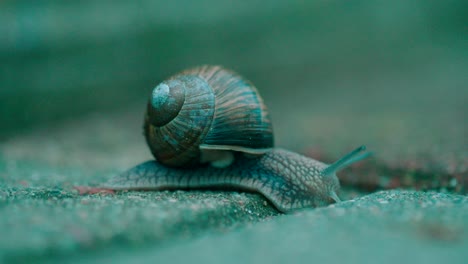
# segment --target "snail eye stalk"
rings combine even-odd
[[[365,146],[360,146],[354,150],[344,156],[324,169],[323,174],[326,175],[331,175],[352,164],[362,160],[372,155],[372,152],[363,152],[367,149],[366,148]]]

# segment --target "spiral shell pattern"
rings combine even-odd
[[[258,154],[264,153],[273,147],[273,133],[271,121],[264,103],[257,90],[252,84],[235,73],[218,66],[203,66],[187,70],[175,75],[157,86],[153,92],[145,118],[144,134],[151,150],[156,159],[162,164],[175,167],[189,167],[200,163],[201,149],[229,150]]]

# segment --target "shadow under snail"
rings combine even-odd
[[[267,110],[256,88],[249,82],[234,72],[218,66],[202,66],[186,70],[169,78],[155,87],[148,103],[144,121],[144,136],[156,160],[144,162],[109,180],[103,187],[114,190],[156,190],[208,188],[225,188],[257,192],[262,194],[280,211],[285,213],[304,208],[323,206],[340,200],[337,194],[340,187],[336,172],[351,164],[370,156],[364,146],[357,148],[337,161],[329,165],[281,148],[274,148],[273,129]]]

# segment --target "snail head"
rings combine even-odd
[[[337,172],[351,165],[352,164],[367,158],[373,153],[371,152],[365,152],[366,148],[365,146],[360,146],[352,151],[345,155],[335,162],[329,165],[322,171],[322,175],[326,177],[323,178],[329,183],[325,185],[328,186],[328,190],[326,190],[330,198],[336,202],[340,202],[341,201],[337,194],[337,192],[340,186],[339,181],[336,175]]]

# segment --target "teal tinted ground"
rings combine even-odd
[[[78,262],[91,263],[100,260],[117,262],[166,260],[181,264],[192,259],[214,263],[238,260],[256,262],[283,262],[287,260],[347,261],[359,263],[368,258],[380,258],[383,262],[391,260],[437,262],[445,260],[460,264],[465,257],[468,240],[467,199],[464,195],[450,194],[444,189],[437,188],[437,177],[454,176],[442,157],[437,163],[427,165],[427,158],[438,153],[428,151],[422,158],[408,150],[392,153],[371,133],[366,138],[376,156],[360,165],[339,174],[352,179],[361,178],[365,181],[385,178],[395,162],[406,157],[415,158],[424,162],[414,165],[416,169],[427,172],[434,168],[433,179],[437,192],[421,192],[391,191],[368,195],[366,189],[349,187],[340,194],[344,202],[324,208],[307,210],[293,215],[280,215],[261,195],[224,191],[126,192],[80,195],[74,186],[94,186],[105,181],[113,175],[151,157],[141,133],[141,106],[105,115],[95,114],[74,121],[58,124],[52,129],[39,129],[4,142],[1,146],[0,171],[1,182],[0,197],[0,255],[6,263],[34,261]],[[319,158],[331,161],[342,154],[338,145],[352,145],[336,138],[347,138],[351,143],[353,135],[336,132],[332,134],[326,126],[317,134],[331,137],[326,142],[330,148]],[[406,176],[395,174],[396,178],[418,178],[413,169],[401,165]],[[463,160],[462,152],[457,153],[449,144],[438,147],[452,153],[451,157]],[[394,119],[382,116],[378,121],[383,126]],[[330,113],[341,114],[341,111],[328,111],[328,120],[339,120]],[[433,131],[431,137],[443,136],[446,130]],[[316,120],[324,119],[317,113],[311,116]],[[424,149],[425,145],[414,145],[413,149]],[[401,142],[410,132],[399,135]],[[369,176],[366,172],[370,167],[373,173]],[[349,180],[346,186],[355,186]],[[279,124],[276,129],[285,130]],[[416,141],[407,141],[409,146]]]

